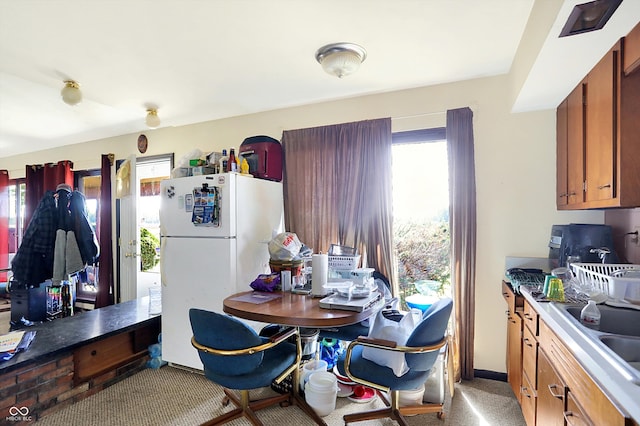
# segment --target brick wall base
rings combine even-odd
[[[82,383],[74,384],[74,368],[73,355],[71,352],[53,357],[44,363],[33,363],[0,376],[0,425],[14,425],[19,422],[34,422],[45,415],[50,414],[100,391],[144,369],[149,356],[146,355]]]

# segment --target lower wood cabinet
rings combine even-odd
[[[566,386],[557,373],[543,350],[538,350],[537,375],[538,385],[536,414],[537,424],[548,426],[564,426],[564,420],[566,393]]]
[[[522,382],[522,333],[523,325],[521,317],[517,314],[507,311],[507,375],[508,381],[518,401],[521,402],[521,397],[520,390]]]
[[[566,410],[564,413],[564,418],[566,421],[567,426],[594,426],[583,410],[574,398],[572,392],[567,392],[567,399]]]
[[[520,403],[524,418],[528,426],[551,426],[559,425],[577,426],[614,425],[624,426],[637,425],[621,412],[590,376],[577,360],[570,349],[538,314],[535,303],[530,303],[525,299],[520,312],[507,311],[507,370],[509,382]],[[513,292],[509,297],[504,296],[510,308],[515,307]]]
[[[525,374],[523,374],[522,379],[522,383],[520,392],[521,394],[521,407],[527,426],[532,426],[536,425],[536,412],[537,394],[535,389],[535,385],[531,383],[529,377]]]

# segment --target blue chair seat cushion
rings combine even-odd
[[[296,345],[287,342],[283,342],[264,352],[260,365],[250,372],[239,374],[234,371],[234,367],[237,357],[229,356],[228,365],[227,370],[214,370],[206,367],[208,363],[204,363],[205,368],[204,371],[207,378],[225,387],[239,390],[250,389],[269,386],[276,377],[295,362],[296,356]]]
[[[362,353],[363,346],[358,345],[353,348],[350,366],[350,370],[353,375],[359,378],[387,387],[392,390],[413,390],[422,387],[429,376],[430,370],[411,370],[399,377],[395,375],[392,369],[387,367],[383,367],[376,363],[363,358]],[[345,355],[344,353],[337,364],[340,374],[347,375],[344,367]]]

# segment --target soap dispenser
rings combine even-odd
[[[589,300],[586,306],[582,310],[580,315],[580,319],[581,323],[587,327],[594,329],[599,329],[601,316],[600,312],[594,300]]]

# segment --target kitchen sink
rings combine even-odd
[[[619,335],[640,337],[640,310],[614,307],[606,305],[597,305],[601,315],[600,325],[598,329],[601,332]],[[584,306],[566,306],[565,309],[569,314],[579,321],[581,311]]]
[[[596,330],[587,327],[580,322],[580,314],[585,305],[577,305],[551,302],[550,306],[563,315],[573,327],[577,331],[587,338],[591,345],[595,349],[631,382],[636,385],[640,386],[640,310],[629,308],[604,305],[597,305],[601,315],[600,327]]]
[[[609,335],[602,335],[598,338],[615,353],[632,367],[640,371],[640,338]]]

